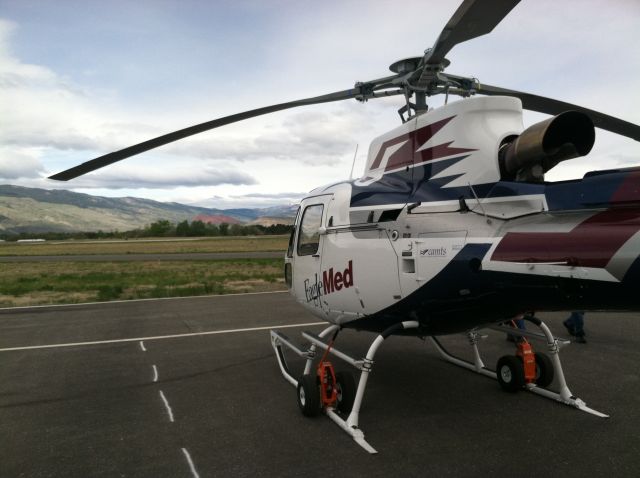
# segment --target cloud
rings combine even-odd
[[[18,27],[13,23],[0,19],[0,115],[3,119],[3,126],[0,130],[0,143],[20,147],[50,147],[60,149],[87,149],[95,147],[97,143],[87,132],[87,128],[94,122],[86,96],[79,88],[75,88],[66,80],[47,68],[38,65],[26,64],[13,56],[9,48],[10,40]]]
[[[4,153],[16,157],[23,156],[35,151],[37,156],[45,160],[51,151],[83,152],[88,155],[116,150],[150,137],[162,134],[161,125],[151,126],[145,122],[147,118],[129,114],[113,102],[114,92],[81,87],[49,68],[23,62],[13,54],[10,47],[12,38],[18,28],[15,23],[0,19],[0,116],[2,123],[0,130],[0,143],[4,148]]]
[[[27,85],[39,86],[43,84],[57,84],[58,82],[55,74],[46,68],[36,65],[24,64],[12,56],[9,46],[10,39],[15,33],[17,29],[17,25],[13,22],[0,18],[0,87],[5,88],[17,88]]]
[[[183,123],[179,117],[149,116],[120,107],[113,92],[97,91],[78,85],[47,68],[22,62],[11,53],[9,46],[17,25],[0,20],[0,115],[3,119],[3,126],[0,130],[0,143],[15,156],[25,155],[27,150],[37,150],[40,158],[47,162],[48,151],[82,153],[89,159],[160,135],[193,124],[193,119]],[[336,165],[346,156],[350,156],[358,140],[355,135],[367,122],[362,104],[344,105],[320,105],[313,111],[291,111],[229,126],[156,149],[145,154],[145,158],[153,159],[167,156],[225,161],[246,161],[278,159],[311,165]],[[224,174],[232,184],[250,184],[248,177],[237,174]],[[192,185],[198,181],[178,172],[173,183],[183,180],[183,185]],[[111,174],[109,184],[132,184],[126,177],[118,180]],[[143,184],[150,184],[149,174]],[[159,187],[167,183],[160,179]]]
[[[370,140],[372,121],[381,110],[379,106],[349,103],[318,105],[308,109],[296,109],[228,126],[150,151],[141,156],[147,162],[163,161],[164,173],[121,169],[114,165],[85,179],[67,183],[65,187],[108,188],[161,188],[166,187],[229,184],[240,185],[255,184],[254,173],[238,172],[247,169],[246,162],[267,163],[276,160],[295,163],[289,167],[278,163],[278,168],[293,177],[302,174],[307,182],[311,176],[305,172],[304,165],[331,167],[348,172],[352,155],[359,142],[361,155],[366,151],[365,144]],[[117,92],[93,89],[85,84],[80,85],[49,68],[24,62],[12,54],[10,46],[18,25],[3,21],[0,26],[0,116],[5,120],[0,131],[0,142],[16,156],[36,151],[36,157],[55,172],[75,165],[71,163],[58,167],[65,152],[70,159],[84,156],[89,159],[160,135],[193,124],[254,106],[244,95],[230,105],[207,107],[205,101],[185,107],[183,112],[176,113],[175,107],[169,114],[141,113],[135,103],[122,103]],[[204,172],[202,163],[194,164],[190,174],[177,162],[171,164],[167,159],[177,157],[186,160],[196,158],[217,164],[215,175]],[[260,104],[276,103],[281,100],[268,95],[260,95]],[[319,181],[326,182],[326,173],[315,172]],[[258,173],[261,183],[266,177],[265,173]],[[239,170],[232,170],[230,164],[237,163]],[[217,112],[208,117],[207,110]],[[312,91],[309,96],[325,91]],[[297,95],[294,91],[283,96]],[[233,104],[243,105],[236,109]]]
[[[299,200],[306,196],[307,193],[301,192],[296,193],[294,192],[290,192],[288,193],[276,193],[272,194],[266,193],[253,193],[241,195],[231,196],[233,198],[241,199],[245,198],[262,199],[289,199],[294,198]]]
[[[215,195],[208,198],[195,201],[191,201],[191,204],[204,207],[219,208],[265,208],[274,206],[291,205],[297,205],[301,199],[305,197],[307,193],[277,193],[273,194],[263,193],[250,193],[242,195],[231,195],[227,197],[219,196]]]
[[[274,159],[292,161],[309,165],[337,165],[345,155],[351,156],[358,141],[357,135],[370,120],[362,105],[339,104],[319,106],[317,111],[291,112],[267,119],[258,124],[225,127],[167,146],[162,152],[178,155],[211,159],[247,161]]]
[[[34,153],[24,152],[17,152],[13,151],[9,148],[4,147],[0,147],[0,179],[7,180],[11,180],[27,178],[39,178],[44,171],[43,165],[40,160],[36,157]]]

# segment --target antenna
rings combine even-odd
[[[351,171],[349,178],[350,181],[353,180],[353,173],[355,165],[358,149],[359,144],[356,144],[356,149],[354,155]]]
[[[480,208],[482,212],[485,217],[487,224],[491,224],[491,219],[487,216],[486,212],[475,191],[473,187],[469,181],[468,185],[476,200],[478,205]]]

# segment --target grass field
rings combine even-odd
[[[190,296],[215,294],[285,290],[282,259],[246,259],[241,260],[189,261],[156,261],[129,263],[125,262],[67,262],[5,263],[0,265],[0,306],[4,307],[150,298]]]
[[[37,255],[66,255],[89,254],[143,254],[241,252],[276,251],[283,251],[287,249],[288,236],[270,236],[216,237],[192,239],[161,239],[127,240],[118,241],[108,240],[82,241],[54,241],[39,243],[0,243],[0,256]]]

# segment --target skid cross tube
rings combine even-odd
[[[356,360],[344,353],[332,347],[329,349],[329,353],[336,356],[346,362],[350,364],[361,371],[365,360]],[[324,350],[328,350],[329,346],[323,342],[322,343],[321,337],[310,332],[302,332],[302,336],[309,341],[314,345]]]
[[[554,337],[547,325],[536,317],[526,319],[541,329],[542,333],[537,333],[517,328],[495,325],[487,328],[517,336],[524,336],[534,339],[546,341],[548,354],[550,355],[560,392],[555,392],[538,386],[534,383],[525,384],[525,390],[547,398],[553,399],[557,401],[576,408],[587,413],[603,418],[608,418],[610,416],[586,406],[585,402],[572,394],[566,382],[559,355],[560,347],[571,343],[567,340]],[[478,346],[480,336],[476,328],[466,333],[473,349],[474,363],[469,362],[453,355],[447,351],[437,338],[429,337],[442,357],[449,362],[469,370],[491,378],[497,379],[496,372],[486,368],[481,358]]]
[[[270,333],[272,346],[276,354],[281,371],[286,380],[297,387],[298,382],[291,374],[287,365],[282,346],[286,346],[301,357],[306,358],[304,374],[310,374],[317,347],[325,350],[329,349],[330,353],[350,364],[361,372],[352,409],[346,420],[341,417],[333,407],[325,407],[323,412],[344,431],[351,436],[354,441],[369,453],[374,454],[378,452],[366,442],[363,431],[358,427],[359,415],[369,375],[372,369],[376,352],[387,338],[397,332],[407,329],[418,328],[420,324],[416,321],[407,321],[398,323],[390,327],[377,336],[370,346],[364,359],[358,360],[324,343],[322,339],[336,332],[341,328],[337,325],[329,326],[317,335],[305,331],[301,335],[311,343],[306,351],[296,345],[280,332],[272,330]]]

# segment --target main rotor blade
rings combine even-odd
[[[477,93],[492,96],[513,96],[519,98],[522,102],[523,108],[529,110],[554,115],[571,110],[583,112],[589,116],[596,127],[640,141],[640,126],[600,112],[562,101],[532,94],[498,87],[481,83],[480,86],[476,89]]]
[[[465,0],[458,8],[442,31],[431,50],[425,57],[424,64],[440,64],[448,53],[455,45],[491,32],[521,0]]]
[[[331,93],[325,95],[288,102],[259,108],[227,116],[172,132],[114,152],[93,159],[74,167],[51,176],[48,179],[67,181],[127,158],[187,137],[222,126],[259,116],[287,109],[308,105],[338,101],[353,98],[361,94],[361,88],[357,88]]]

